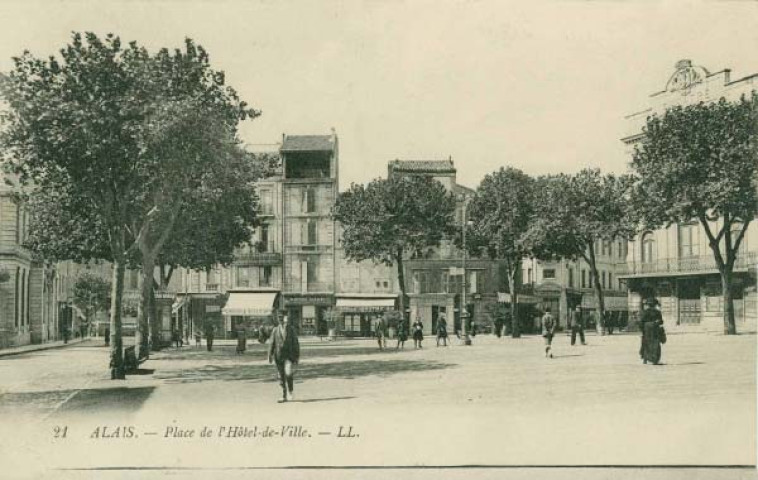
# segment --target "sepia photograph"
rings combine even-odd
[[[758,405],[758,2],[409,0],[154,0],[5,0],[0,9],[0,479],[254,478],[280,479],[756,479]]]

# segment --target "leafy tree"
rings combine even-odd
[[[74,285],[73,300],[75,305],[84,313],[86,324],[90,325],[93,317],[100,311],[106,311],[111,303],[110,296],[110,286],[109,282],[98,276],[90,273],[84,273],[78,277]]]
[[[470,220],[474,223],[469,229],[469,237],[466,248],[474,255],[485,253],[491,258],[500,261],[507,280],[511,297],[510,310],[511,318],[517,318],[517,296],[516,279],[522,260],[530,254],[529,246],[525,241],[525,236],[530,227],[534,213],[534,180],[520,170],[511,167],[501,169],[485,177],[477,189],[476,194],[470,204],[468,211]],[[521,335],[516,321],[511,335],[516,338]]]
[[[376,179],[366,185],[354,184],[346,191],[339,195],[332,212],[333,218],[342,224],[342,246],[348,259],[354,261],[370,260],[390,266],[397,265],[398,284],[401,290],[400,312],[404,312],[406,292],[403,261],[409,255],[420,255],[424,250],[438,245],[445,235],[452,232],[455,212],[455,200],[452,194],[447,193],[443,185],[429,177],[398,177],[387,179]]]
[[[733,273],[739,250],[749,225],[758,213],[758,150],[758,105],[755,92],[751,98],[742,98],[736,102],[729,102],[722,98],[716,102],[672,107],[663,114],[649,117],[643,130],[644,136],[634,152],[632,166],[637,178],[634,199],[635,208],[640,212],[643,225],[649,229],[680,222],[698,221],[705,232],[721,278],[724,309],[724,326],[726,334],[735,334],[736,330],[732,295]]]
[[[590,269],[592,284],[596,294],[599,318],[603,318],[605,310],[603,290],[600,283],[597,265],[596,241],[610,241],[630,238],[634,232],[634,223],[630,216],[628,205],[630,178],[626,176],[604,175],[597,169],[585,169],[573,176],[562,174],[543,177],[537,180],[535,203],[535,218],[526,236],[526,241],[535,257],[544,258],[584,259]],[[603,333],[602,321],[597,321],[598,332]]]
[[[39,59],[27,52],[14,59],[14,69],[3,78],[2,91],[9,108],[3,116],[5,127],[2,138],[6,165],[37,193],[65,195],[69,210],[64,217],[103,234],[107,241],[109,259],[113,262],[111,321],[111,378],[124,378],[121,326],[121,309],[125,266],[138,253],[145,272],[165,242],[181,210],[183,194],[201,187],[204,175],[213,170],[216,160],[236,144],[236,126],[239,121],[258,114],[238,99],[236,92],[225,85],[224,74],[211,69],[206,51],[187,39],[183,50],[161,50],[153,56],[134,42],[123,48],[119,38],[109,33],[104,40],[92,33],[75,33],[70,44],[60,50],[60,58]],[[94,257],[102,254],[99,240],[94,240],[95,250],[80,252],[83,256]],[[59,254],[66,257],[68,246],[63,242]]]

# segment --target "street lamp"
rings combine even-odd
[[[467,324],[467,320],[468,314],[466,300],[467,279],[466,272],[466,260],[467,256],[466,243],[466,236],[467,220],[466,216],[469,197],[463,193],[461,196],[463,209],[462,212],[462,272],[463,276],[461,301],[460,310],[461,332],[463,345],[471,345],[472,343],[471,339],[468,333]]]

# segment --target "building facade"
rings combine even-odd
[[[407,294],[409,298],[409,316],[412,321],[421,320],[425,334],[435,333],[439,316],[445,314],[447,329],[451,332],[460,327],[461,305],[465,295],[465,306],[470,318],[474,319],[481,330],[489,330],[493,324],[498,301],[498,290],[503,291],[496,260],[469,257],[464,261],[463,251],[455,247],[451,239],[443,239],[440,245],[423,256],[408,259],[404,261]],[[442,184],[456,199],[455,222],[463,228],[467,203],[474,194],[473,190],[457,183],[456,178],[457,173],[452,159],[442,160],[395,160],[388,163],[388,177],[399,176],[421,176],[430,177]]]
[[[567,314],[578,306],[586,313],[591,325],[596,321],[598,309],[596,294],[593,285],[593,273],[585,260],[568,260],[542,261],[534,259],[525,259],[522,263],[522,274],[523,290],[529,294],[528,299],[539,306],[538,312],[548,306],[564,329],[567,324]],[[605,310],[609,311],[618,325],[624,325],[628,319],[628,309],[626,283],[619,275],[619,271],[624,266],[628,251],[628,243],[624,240],[597,240],[594,246],[598,279],[603,291]],[[533,319],[534,329],[538,326],[539,319]]]
[[[692,221],[642,233],[629,243],[627,262],[617,276],[627,282],[630,310],[639,312],[641,299],[652,295],[658,299],[666,326],[675,331],[723,331],[723,307],[720,278],[705,232],[699,222]],[[627,116],[628,133],[622,140],[630,152],[643,137],[642,129],[648,116],[663,113],[668,107],[715,101],[722,98],[733,101],[756,90],[758,86],[758,73],[732,81],[730,69],[712,73],[688,60],[681,60],[676,66],[664,89],[650,96],[649,104],[644,110]],[[739,250],[735,268],[734,304],[738,331],[755,331],[758,314],[756,290],[756,266],[758,262],[758,222],[752,221]],[[719,225],[714,221],[713,229]]]

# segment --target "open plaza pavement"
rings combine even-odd
[[[429,336],[419,351],[408,341],[404,350],[379,350],[374,341],[302,339],[302,358],[296,372],[295,401],[282,404],[274,367],[266,362],[266,345],[250,342],[244,355],[236,355],[233,341],[219,341],[211,353],[193,345],[159,351],[126,381],[109,380],[108,351],[100,338],[52,350],[36,351],[0,358],[0,416],[5,431],[0,449],[3,464],[18,474],[53,473],[59,478],[121,478],[130,473],[160,472],[210,478],[208,471],[225,471],[223,479],[260,472],[259,467],[384,467],[362,471],[360,478],[396,471],[385,467],[416,467],[403,473],[403,479],[426,474],[438,467],[456,466],[454,470],[439,470],[436,478],[468,478],[475,469],[481,478],[502,478],[501,466],[511,478],[554,478],[567,472],[554,466],[583,466],[567,471],[582,478],[678,478],[753,478],[756,459],[756,335],[729,336],[702,334],[669,335],[660,366],[643,365],[638,357],[639,335],[588,336],[588,346],[572,346],[563,333],[554,339],[554,359],[545,359],[542,337],[529,335],[519,339],[476,336],[471,347],[460,346],[454,337],[451,346],[437,348]],[[286,474],[301,478],[337,478],[332,470],[264,470],[266,479]],[[151,470],[125,471],[124,467],[143,467]],[[355,475],[356,470],[340,470],[336,474]]]

